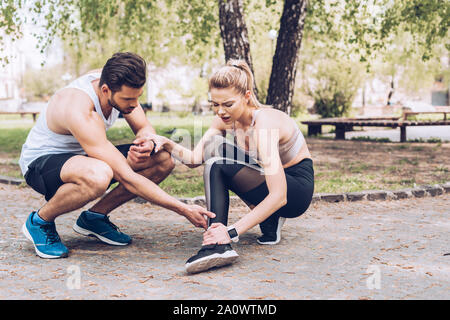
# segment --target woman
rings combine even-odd
[[[221,266],[232,263],[239,256],[229,244],[258,223],[263,235],[257,240],[259,244],[277,244],[280,240],[282,226],[286,218],[296,218],[307,210],[312,198],[314,186],[314,174],[311,156],[303,136],[294,120],[283,112],[263,105],[258,102],[253,90],[253,76],[247,64],[239,60],[231,60],[223,67],[214,73],[209,80],[210,103],[216,115],[211,125],[193,151],[187,149],[164,137],[159,137],[155,142],[155,150],[165,149],[191,168],[205,163],[204,180],[207,209],[217,215],[208,221],[208,230],[204,233],[202,247],[199,252],[187,261],[186,270],[191,273],[201,272],[213,267]],[[229,203],[229,190],[231,190],[250,206],[251,211],[231,226],[227,226]],[[234,137],[234,142],[224,139],[228,132]]]

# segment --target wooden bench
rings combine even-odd
[[[408,118],[408,116],[424,114],[443,114],[444,116],[443,120],[447,120],[447,114],[450,113],[450,107],[439,106],[434,108],[437,110],[433,111],[422,111],[418,112],[410,111],[404,111],[403,114],[403,120],[407,120]]]
[[[325,118],[315,120],[303,121],[300,123],[308,125],[308,136],[316,135],[322,133],[321,125],[331,125],[335,126],[335,139],[344,140],[346,131],[352,131],[354,126],[359,126],[364,127],[368,126],[381,127],[388,127],[395,128],[400,127],[400,142],[406,142],[406,127],[411,126],[431,126],[450,125],[450,120],[428,121],[409,121],[402,118],[384,118],[386,119],[378,118]]]
[[[4,111],[0,111],[0,114],[13,115],[21,115],[22,119],[25,115],[30,114],[31,114],[33,118],[34,123],[35,122],[38,114],[40,114],[40,112],[38,111]]]

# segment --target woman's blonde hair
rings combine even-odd
[[[238,60],[232,59],[227,62],[225,66],[221,67],[219,70],[215,71],[209,79],[209,91],[213,88],[219,89],[228,88],[232,87],[237,90],[240,94],[245,95],[247,91],[250,91],[250,97],[249,102],[250,106],[258,108],[264,107],[264,105],[259,102],[254,92],[254,78],[250,68],[247,63],[243,60]]]

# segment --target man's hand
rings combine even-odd
[[[207,225],[207,217],[212,218],[216,216],[214,213],[207,210],[200,206],[196,205],[188,205],[186,209],[182,214],[184,216],[191,222],[194,226],[203,228],[203,229],[207,230],[208,226]]]
[[[151,139],[147,138],[138,138],[133,141],[133,145],[131,146],[128,153],[128,158],[135,163],[141,163],[147,161],[155,147],[155,144]]]

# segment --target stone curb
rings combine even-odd
[[[450,180],[444,184],[426,185],[416,187],[390,191],[378,190],[371,190],[338,194],[330,193],[317,193],[313,195],[312,203],[322,201],[331,203],[344,202],[351,202],[365,200],[373,201],[378,200],[397,200],[411,198],[419,198],[431,196],[433,197],[447,193],[450,193]],[[188,204],[194,204],[202,206],[206,206],[206,201],[204,195],[191,198],[177,198],[182,202]],[[0,183],[15,185],[20,185],[26,182],[22,179],[14,178],[0,175]],[[245,207],[247,206],[238,196],[232,196],[230,199],[230,206],[235,207]],[[137,203],[145,203],[148,201],[139,197],[133,200]]]
[[[16,178],[0,175],[0,183],[14,185],[19,185],[26,182],[24,181],[26,180],[22,179]]]
[[[446,184],[427,185],[404,189],[391,191],[375,190],[337,194],[329,193],[317,193],[313,195],[312,203],[322,201],[331,203],[344,202],[351,202],[365,200],[373,201],[378,200],[397,200],[418,197],[416,198],[441,195],[446,193],[450,193],[450,182],[444,183]],[[189,204],[194,204],[204,206],[207,204],[204,196],[198,196],[191,198],[179,198],[180,201]],[[235,207],[245,207],[247,206],[238,196],[232,196],[230,199],[230,206]],[[146,203],[147,201],[141,198],[138,198],[133,201],[140,203]]]

